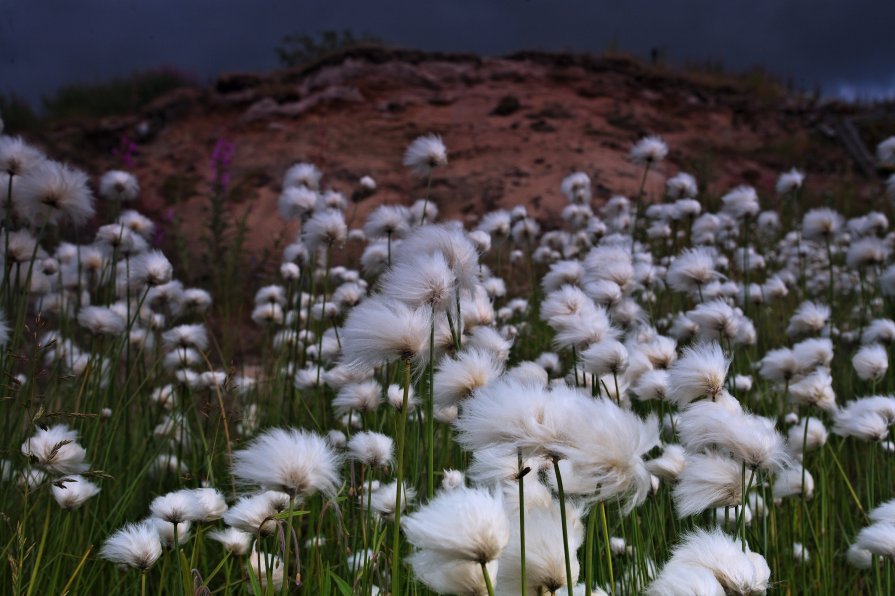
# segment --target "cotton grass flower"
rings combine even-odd
[[[880,165],[887,167],[895,167],[895,136],[891,136],[880,142],[876,148],[876,156]]]
[[[127,172],[119,170],[110,170],[103,175],[100,181],[99,190],[100,196],[107,200],[115,202],[129,202],[135,200],[139,193],[140,188],[136,177]]]
[[[394,459],[394,442],[391,437],[377,432],[365,431],[353,435],[347,444],[348,458],[368,466],[383,468],[389,467]],[[392,494],[392,504],[394,504],[394,494]]]
[[[874,555],[889,558],[895,558],[895,524],[891,523],[876,523],[862,529],[858,534],[856,538],[855,546],[861,549],[868,551]]]
[[[301,162],[295,164],[288,169],[284,175],[283,184],[283,188],[294,187],[305,187],[312,190],[318,189],[320,185],[320,181],[322,177],[322,173],[315,165],[305,162]]]
[[[811,499],[813,495],[815,483],[813,477],[809,471],[798,465],[784,470],[774,478],[773,487],[774,498],[778,500],[789,496],[802,495],[806,499]]]
[[[455,594],[463,596],[482,596],[488,594],[483,572],[480,565],[474,562],[456,559],[445,555],[438,551],[426,550],[421,550],[414,553],[407,558],[407,562],[412,568],[417,579],[435,592],[443,594]],[[499,569],[496,559],[485,566],[490,577],[496,577]]]
[[[400,301],[414,308],[426,306],[435,310],[445,310],[455,296],[456,279],[443,254],[435,253],[419,255],[400,260],[383,276],[381,281],[382,293],[384,297]]]
[[[94,335],[99,336],[105,335],[110,336],[117,336],[122,334],[126,328],[127,322],[124,317],[108,307],[98,306],[84,306],[79,310],[77,319],[79,324],[89,332]]]
[[[527,594],[558,593],[565,590],[569,583],[574,584],[578,581],[580,567],[576,556],[571,559],[571,577],[567,579],[565,564],[565,550],[562,532],[560,504],[552,498],[547,504],[533,506],[525,511],[525,554]],[[510,541],[500,560],[496,593],[505,594],[521,594],[521,535],[518,522],[511,525]],[[566,505],[569,551],[576,552],[584,541],[584,525],[581,520],[582,511],[571,505]]]
[[[797,337],[807,335],[820,333],[827,325],[830,315],[830,309],[828,306],[809,301],[805,301],[798,308],[791,318],[787,330],[787,334],[791,337]]]
[[[499,376],[503,371],[502,365],[491,352],[477,348],[472,348],[460,352],[454,359],[447,356],[440,361],[434,376],[434,400],[437,408],[442,408],[458,404],[476,390],[486,385]]]
[[[247,558],[246,564],[251,567],[251,572],[258,580],[262,590],[266,590],[272,587],[274,591],[280,591],[283,587],[285,579],[285,572],[283,560],[279,556],[269,553],[265,553],[258,550],[257,546]]]
[[[805,239],[810,240],[829,241],[835,233],[839,231],[843,224],[843,217],[837,212],[828,208],[815,208],[806,213],[803,219],[802,226],[802,234]]]
[[[433,134],[416,138],[407,148],[404,155],[403,165],[412,169],[415,174],[422,177],[429,176],[435,168],[447,165],[448,161],[446,148],[440,136]]]
[[[342,340],[343,360],[348,366],[372,368],[397,360],[408,362],[422,362],[427,355],[431,316],[427,309],[414,309],[399,301],[377,296],[364,301],[351,311],[346,320],[341,333]]]
[[[833,433],[843,437],[853,437],[865,441],[882,441],[887,437],[889,430],[889,424],[887,420],[873,411],[854,411],[844,410],[835,415]]]
[[[395,508],[397,502],[396,495],[398,489],[395,481],[379,487],[372,491],[369,504],[371,510],[385,520],[394,520]],[[404,485],[400,502],[403,513],[407,506],[416,496],[416,491],[411,487]]]
[[[334,495],[340,483],[339,472],[340,458],[320,435],[301,429],[276,429],[269,430],[255,438],[247,447],[233,453],[233,475],[240,483],[258,485],[270,490],[280,491],[292,496],[310,496],[319,491],[330,497]]]
[[[586,372],[601,377],[607,375],[619,375],[625,372],[628,365],[628,351],[623,344],[613,339],[605,339],[592,345],[581,353],[582,368]]]
[[[679,564],[709,570],[720,585],[724,594],[764,594],[768,587],[771,572],[764,557],[750,551],[747,546],[725,534],[719,528],[711,531],[697,530],[685,535],[682,543],[675,547],[667,567],[675,566]],[[657,591],[657,584],[661,587],[665,569],[647,591],[648,594],[692,594],[698,592],[680,591]],[[692,586],[703,585],[704,580],[698,579]],[[719,592],[709,589],[705,594],[718,594]],[[673,586],[678,589],[683,586]]]
[[[79,508],[88,500],[100,492],[100,488],[96,485],[80,475],[66,475],[68,476],[54,482],[52,486],[52,494],[57,503],[63,508],[69,510],[73,510]]]
[[[137,256],[131,263],[131,275],[128,281],[131,288],[155,287],[162,285],[171,281],[173,273],[173,267],[170,262],[161,251],[155,250]]]
[[[693,176],[685,172],[681,172],[666,180],[666,195],[671,199],[690,199],[695,198],[698,194],[698,188],[696,180]]]
[[[566,444],[556,444],[548,448],[570,462],[577,478],[590,486],[593,497],[601,501],[615,500],[624,501],[623,511],[627,513],[644,501],[649,491],[650,481],[649,472],[643,459],[644,455],[659,443],[659,431],[658,420],[654,416],[643,420],[633,413],[618,406],[608,398],[583,401],[576,417],[570,419],[567,423],[572,429],[575,439]],[[552,398],[556,399],[562,390],[554,390]]]
[[[776,183],[775,189],[777,193],[781,195],[793,192],[801,188],[803,184],[805,176],[804,173],[793,167],[791,170],[781,173]]]
[[[787,441],[790,451],[801,456],[804,452],[813,451],[825,445],[828,438],[828,432],[822,421],[813,417],[805,417],[799,423],[789,428],[787,436]]]
[[[651,165],[662,161],[666,156],[668,152],[668,146],[659,136],[648,136],[639,140],[631,149],[629,153],[629,157],[632,162],[637,165]]]
[[[255,537],[251,534],[238,529],[230,527],[223,529],[210,531],[207,535],[209,539],[213,540],[221,544],[231,555],[238,556],[243,556],[247,554],[251,548],[252,542]]]
[[[491,491],[478,488],[459,488],[455,490],[440,493],[425,506],[414,513],[402,518],[401,524],[408,541],[418,549],[437,552],[451,559],[474,562],[484,564],[497,560],[509,540],[509,527],[502,499]]]
[[[741,478],[741,465],[732,459],[714,452],[703,454],[688,454],[685,468],[678,477],[678,482],[674,488],[673,496],[677,513],[680,518],[701,513],[707,509],[740,505],[743,500],[743,488]]]
[[[227,503],[220,491],[214,488],[195,488],[190,491],[195,499],[198,510],[198,516],[195,521],[207,522],[222,518],[227,509]]]
[[[94,214],[93,196],[89,188],[87,175],[62,163],[45,161],[32,171],[21,177],[12,198],[22,216],[35,228],[45,225],[57,225],[65,221],[77,226],[85,224]]]
[[[318,193],[314,190],[305,186],[289,186],[284,188],[278,198],[277,205],[280,215],[285,219],[299,219],[307,217],[313,212],[317,204],[319,197]]]
[[[145,572],[155,564],[162,554],[162,548],[158,532],[150,521],[145,521],[135,524],[129,524],[120,529],[105,541],[100,551],[100,556],[112,562],[138,569]]]
[[[260,493],[241,497],[236,503],[229,507],[223,518],[226,524],[249,534],[267,536],[276,530],[278,523],[274,516],[288,508],[291,498],[288,494],[272,491],[267,491]]]
[[[156,497],[150,505],[150,511],[153,516],[176,525],[185,522],[196,521],[202,517],[203,511],[196,497],[190,490],[180,490]]]
[[[730,362],[717,343],[712,342],[685,347],[682,356],[669,368],[669,384],[671,388],[668,399],[680,406],[704,397],[714,400],[722,391]]]
[[[714,255],[708,250],[704,248],[693,248],[686,250],[674,259],[668,269],[666,280],[669,286],[676,291],[697,294],[701,292],[702,288],[716,277]]]
[[[367,238],[374,239],[380,238],[399,239],[405,236],[410,230],[410,226],[408,222],[409,216],[407,209],[401,206],[381,205],[371,212],[366,221],[363,228],[365,234]]]
[[[341,388],[332,403],[335,413],[340,416],[354,412],[363,413],[375,411],[382,403],[382,387],[375,381],[365,381],[360,383],[354,383],[348,384]]]
[[[85,472],[89,469],[89,465],[86,461],[86,451],[81,445],[77,443],[78,433],[64,424],[58,424],[51,427],[38,427],[34,435],[21,444],[21,453],[30,458],[32,462],[56,474],[79,474]]]
[[[862,380],[876,382],[882,379],[888,369],[888,353],[885,347],[880,344],[871,344],[862,346],[852,358],[852,364],[858,377]]]
[[[773,421],[766,418],[744,413],[732,413],[721,404],[705,401],[690,404],[678,418],[677,427],[683,444],[688,450],[696,452],[712,449],[718,449],[729,452],[737,460],[753,470],[759,468],[775,471],[783,468],[789,461],[783,438],[776,430]]]
[[[722,197],[722,212],[737,220],[749,218],[753,218],[759,213],[760,209],[757,193],[753,187],[746,185],[741,185],[731,190]]]
[[[644,462],[650,473],[668,482],[676,482],[679,477],[683,472],[687,465],[686,452],[682,446],[675,444],[668,444],[663,447],[661,456]]]

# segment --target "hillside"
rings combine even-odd
[[[367,48],[333,56],[306,67],[267,74],[223,74],[211,89],[180,89],[156,100],[138,115],[57,124],[41,139],[54,153],[96,173],[122,164],[112,154],[124,136],[137,142],[133,168],[143,187],[140,210],[170,220],[172,207],[187,222],[202,218],[214,146],[221,137],[236,144],[231,173],[231,200],[240,213],[249,208],[250,244],[254,250],[269,248],[291,234],[275,213],[282,172],[296,160],[314,161],[325,173],[325,185],[353,196],[360,176],[371,175],[378,183],[377,193],[357,200],[356,218],[381,202],[407,203],[425,192],[425,181],[415,180],[401,164],[403,150],[414,137],[431,131],[443,135],[451,162],[432,180],[432,196],[446,216],[471,218],[487,210],[522,203],[544,220],[556,216],[563,203],[557,187],[564,175],[576,169],[592,174],[598,199],[636,192],[639,170],[624,159],[629,145],[645,134],[660,134],[672,148],[668,159],[648,177],[647,192],[658,196],[666,177],[683,169],[695,174],[710,196],[742,182],[755,185],[764,198],[771,198],[777,173],[796,165],[809,173],[808,189],[818,197],[878,199],[879,181],[865,150],[880,139],[860,129],[873,114],[863,108],[793,96],[766,79],[678,71],[622,57],[524,53],[498,58]]]

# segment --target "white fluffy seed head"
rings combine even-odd
[[[752,552],[737,539],[733,539],[718,528],[710,531],[698,530],[685,535],[683,542],[674,549],[670,562],[705,568],[711,572],[727,593],[740,594],[762,594],[766,592],[770,578],[770,569],[762,555]]]
[[[574,586],[580,571],[577,557],[571,557],[571,578],[566,577],[564,544],[562,530],[560,504],[552,499],[545,504],[531,507],[525,511],[525,546],[526,576],[529,594],[564,593],[570,580]],[[518,516],[514,516],[511,528],[510,541],[501,558],[497,583],[501,587],[502,593],[511,594],[521,593],[520,565],[521,557],[521,545]],[[581,520],[582,511],[567,502],[566,511],[569,552],[577,552],[584,539],[584,525]]]
[[[724,353],[718,343],[712,342],[685,347],[681,357],[675,361],[669,370],[669,378],[670,392],[668,396],[669,400],[681,406],[697,399],[704,398],[715,399],[722,391],[730,361]]]
[[[855,545],[856,546],[878,556],[891,558],[895,557],[895,523],[878,522],[862,529],[857,535]]]
[[[64,424],[59,424],[46,428],[38,427],[34,435],[21,444],[21,452],[35,464],[51,472],[58,474],[77,474],[85,472],[89,469],[89,465],[86,461],[86,451],[81,445],[77,443],[78,433]]]
[[[389,467],[394,459],[394,442],[391,437],[377,432],[365,431],[353,435],[347,444],[348,452],[348,457],[365,465],[376,467]]]
[[[643,138],[633,145],[629,153],[632,163],[639,165],[652,165],[663,160],[668,152],[668,146],[660,137],[652,135]]]
[[[402,518],[401,525],[409,542],[417,548],[438,552],[450,558],[480,563],[486,563],[497,560],[509,540],[509,525],[501,496],[485,489],[458,488],[451,491],[441,492],[425,506],[414,513]]]
[[[312,432],[294,428],[286,429],[275,428],[267,431],[254,439],[246,448],[233,453],[233,475],[242,484],[258,485],[271,490],[280,491],[293,496],[309,496],[319,491],[328,496],[334,495],[340,483],[339,471],[340,459],[323,437]]]
[[[473,392],[499,377],[504,368],[491,352],[476,348],[463,350],[454,357],[445,356],[438,365],[438,368],[434,375],[434,398],[436,407],[441,408],[457,405],[470,396]]]
[[[235,528],[229,527],[228,528],[210,531],[207,535],[210,539],[220,543],[227,551],[236,556],[242,556],[248,554],[255,536],[251,534]]]
[[[129,524],[120,529],[107,539],[100,551],[102,557],[114,563],[126,565],[145,572],[158,560],[162,553],[162,548],[159,535],[153,524],[147,520],[136,524]]]
[[[53,483],[52,488],[53,497],[62,508],[71,510],[79,508],[82,505],[89,499],[99,493],[99,487],[82,476],[78,475],[66,475],[65,477],[58,480]]]
[[[859,378],[866,381],[878,381],[886,374],[889,365],[888,358],[888,353],[885,347],[880,344],[871,344],[862,346],[852,358],[852,364]]]
[[[678,516],[681,518],[700,513],[710,508],[734,506],[742,503],[741,465],[731,458],[712,452],[704,454],[688,454],[685,468],[678,478],[678,483],[674,488],[673,495]]]
[[[447,165],[448,161],[446,148],[440,135],[430,134],[415,138],[407,148],[404,155],[403,164],[411,169],[417,175],[422,177],[429,176],[435,168]]]
[[[363,382],[347,384],[341,388],[332,403],[334,409],[337,414],[341,416],[353,412],[365,413],[375,411],[383,401],[382,394],[382,388],[376,381],[371,380]]]
[[[821,447],[826,443],[828,436],[828,432],[822,421],[817,418],[811,417],[805,417],[799,422],[789,428],[787,438],[788,446],[791,452],[800,456],[805,452],[816,450]]]
[[[414,309],[401,302],[376,296],[363,301],[349,313],[342,330],[342,339],[343,361],[350,366],[372,369],[395,360],[421,362],[427,354],[431,319],[431,311],[426,309]]]

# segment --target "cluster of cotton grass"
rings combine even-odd
[[[700,197],[700,181],[681,171],[667,177],[664,198],[647,193],[670,151],[660,137],[646,137],[632,146],[633,198],[593,199],[590,176],[578,171],[556,182],[567,201],[559,229],[544,230],[522,205],[485,214],[473,229],[439,219],[432,183],[449,162],[442,138],[430,135],[413,140],[402,159],[426,194],[410,204],[383,202],[358,224],[349,198],[325,184],[324,173],[308,162],[290,166],[282,182],[278,211],[299,232],[284,251],[276,280],[256,290],[250,318],[263,340],[263,352],[243,365],[233,362],[211,331],[212,295],[176,281],[170,261],[152,245],[155,223],[127,206],[140,196],[135,176],[115,170],[99,178],[96,204],[88,175],[48,158],[20,139],[0,136],[0,198],[3,204],[2,373],[9,394],[1,488],[11,537],[4,542],[10,585],[19,592],[313,593],[578,594],[762,594],[779,588],[794,593],[891,593],[895,535],[892,499],[895,387],[888,369],[895,333],[895,271],[888,217],[877,210],[849,219],[831,207],[812,207],[804,174],[794,169],[780,175],[773,197],[741,185],[718,197]],[[877,148],[881,167],[895,167],[895,139]],[[353,196],[376,196],[376,181],[365,175]],[[98,210],[108,224],[89,227]]]

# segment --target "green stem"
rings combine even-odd
[[[402,407],[398,420],[398,424],[396,436],[397,446],[397,456],[396,475],[397,487],[395,499],[395,520],[392,550],[392,584],[391,595],[396,596],[401,596],[401,578],[400,533],[401,501],[403,489],[405,432],[407,418],[410,382],[411,360],[405,360],[404,365],[404,380]]]
[[[593,550],[596,521],[597,516],[596,511],[592,510],[588,516],[585,543],[585,596],[591,596],[593,583],[594,563]]]
[[[523,596],[527,593],[526,555],[525,534],[525,509],[524,486],[524,476],[527,471],[523,469],[523,464],[521,451],[517,450],[517,475],[519,499],[520,548],[521,592]]]
[[[484,562],[480,562],[481,567],[488,595],[490,596],[494,596],[494,590],[490,576],[490,575],[487,569],[487,564]]]
[[[611,594],[615,595],[615,587],[613,566],[612,559],[611,545],[605,506],[605,501],[600,501],[600,511],[605,545],[607,565],[607,569],[609,580]]]
[[[573,596],[574,587],[572,582],[571,563],[569,548],[568,531],[565,504],[565,497],[559,463],[559,458],[555,456],[552,459],[556,480],[560,503],[560,509],[565,561],[566,583],[568,596]]]
[[[426,402],[426,432],[427,454],[427,496],[430,500],[434,495],[434,384],[434,344],[435,322],[435,312],[433,306],[432,315],[432,321],[430,326],[429,349],[428,378],[428,398]]]
[[[291,556],[293,515],[294,509],[294,498],[291,494],[285,528],[285,546],[284,565],[283,569],[284,575],[284,579],[281,590],[281,594],[287,594],[289,590],[292,576],[289,571],[290,560]]]
[[[426,217],[426,213],[429,201],[429,197],[431,189],[432,175],[432,170],[430,170],[428,177],[426,194],[420,220],[420,226],[425,224]]]
[[[177,564],[177,583],[180,588],[180,593],[185,596],[185,591],[183,581],[183,568],[180,556],[179,546],[178,523],[174,521],[173,526],[174,554]]]

